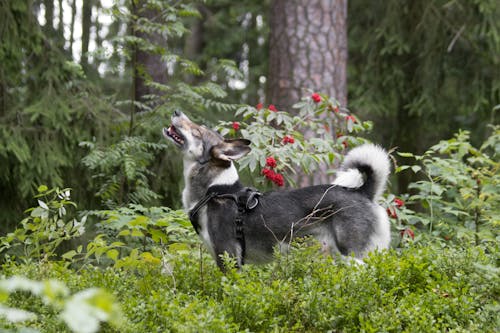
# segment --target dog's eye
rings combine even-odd
[[[202,137],[201,132],[199,129],[193,129],[192,131],[192,135],[197,138],[201,138]]]

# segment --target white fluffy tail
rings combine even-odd
[[[341,170],[337,173],[337,177],[333,184],[345,187],[356,188],[363,192],[373,201],[378,200],[384,192],[390,170],[390,164],[388,154],[384,149],[379,146],[372,144],[365,144],[351,150],[346,156],[340,168]]]

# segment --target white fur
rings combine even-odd
[[[390,163],[387,152],[379,146],[372,144],[365,144],[351,150],[346,156],[342,164],[341,168],[348,171],[342,177],[341,182],[348,184],[354,184],[358,182],[358,176],[356,173],[348,172],[357,164],[365,164],[370,165],[374,173],[374,179],[376,179],[374,201],[376,202],[384,192],[390,170]],[[352,180],[348,179],[352,176]]]
[[[231,162],[231,166],[230,167],[225,169],[215,177],[215,178],[209,186],[218,185],[231,185],[238,181],[239,179],[238,173],[235,166],[234,167],[234,163]]]
[[[357,188],[363,185],[363,177],[361,173],[360,173],[358,169],[349,169],[345,171],[340,171],[337,173],[337,177],[333,183],[333,185],[336,185],[351,188]]]
[[[188,145],[186,152],[186,155],[191,156],[192,159],[196,159],[203,155],[203,146],[201,141],[197,140],[195,140],[191,133],[189,131],[181,130],[182,134],[185,138],[185,140]]]
[[[206,206],[199,210],[199,217],[198,221],[199,225],[199,235],[205,245],[214,259],[216,259],[214,247],[209,234],[208,231],[208,221],[207,210]]]
[[[374,250],[376,249],[380,250],[389,248],[391,239],[390,228],[390,224],[388,216],[386,212],[383,207],[379,205],[375,205],[374,209],[376,217],[374,232],[371,237],[371,241],[372,245],[370,250]]]
[[[188,212],[192,209],[193,209],[197,202],[192,200],[189,192],[190,184],[190,178],[189,176],[193,167],[195,166],[197,162],[190,159],[186,157],[185,159],[184,157],[184,170],[183,174],[184,174],[185,185],[182,194],[182,198],[183,206],[186,212]]]

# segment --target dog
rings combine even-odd
[[[360,262],[371,251],[388,248],[390,241],[390,223],[385,209],[377,203],[385,188],[390,169],[388,153],[377,145],[367,144],[352,149],[346,156],[333,184],[318,185],[301,188],[261,193],[254,189],[244,187],[240,182],[237,170],[233,162],[251,152],[250,141],[245,139],[226,139],[214,130],[196,124],[180,111],[176,111],[172,114],[170,127],[163,129],[163,135],[182,150],[185,186],[182,193],[182,201],[193,226],[219,267],[224,270],[222,255],[226,253],[235,260],[238,268],[247,263],[263,263],[272,260],[275,246],[286,247],[294,237],[314,236],[331,254],[339,254]]]

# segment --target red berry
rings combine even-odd
[[[289,143],[293,144],[294,143],[294,139],[293,136],[289,135],[287,135],[283,138],[282,143],[285,144]]]
[[[284,179],[282,175],[276,173],[273,178],[272,180],[276,185],[280,186],[280,187],[284,185]]]
[[[400,208],[404,206],[404,204],[405,204],[403,200],[399,198],[395,198],[393,201],[396,206],[396,207]]]
[[[265,167],[262,171],[262,173],[265,177],[270,179],[271,178],[274,176],[274,171],[270,169],[266,168]]]
[[[358,122],[357,121],[355,117],[351,115],[349,115],[346,117],[346,121],[350,120],[354,123]]]
[[[400,231],[400,236],[404,238],[406,236],[411,237],[409,238],[414,239],[414,231],[412,229],[408,228],[405,229]]]
[[[272,104],[270,104],[268,108],[270,111],[277,112],[278,111],[274,105]]]
[[[233,122],[232,124],[232,128],[236,131],[240,128],[240,124],[237,122]]]
[[[317,103],[321,102],[321,96],[319,94],[315,93],[314,92],[311,96],[311,97],[315,103]]]
[[[389,207],[388,209],[387,207],[387,213],[390,218],[397,218],[397,214],[394,208],[393,207]]]
[[[271,168],[275,168],[277,164],[276,160],[272,157],[267,157],[266,160],[266,165],[270,167]]]

